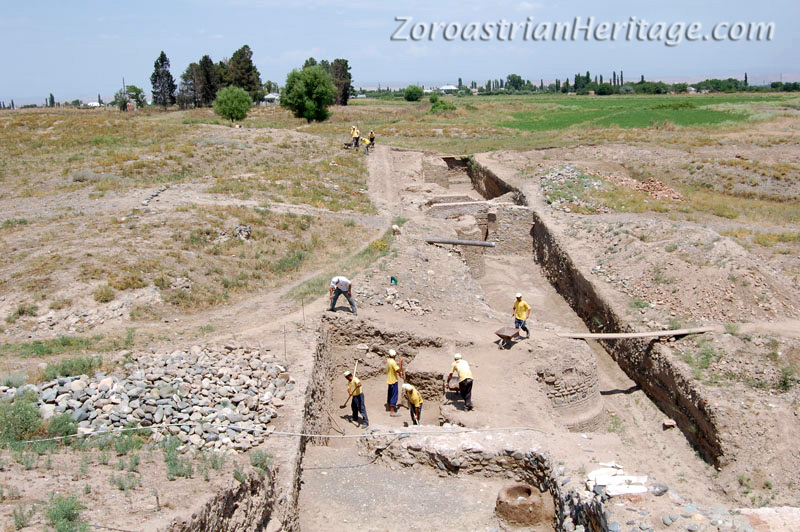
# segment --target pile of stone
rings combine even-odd
[[[266,426],[277,416],[287,394],[294,389],[295,383],[283,367],[271,356],[257,349],[251,349],[230,342],[221,348],[193,346],[188,352],[152,353],[140,354],[134,363],[125,364],[130,375],[122,379],[99,372],[92,377],[82,376],[55,379],[38,385],[26,385],[17,389],[0,386],[0,396],[11,397],[27,389],[38,394],[40,409],[45,420],[58,413],[67,413],[78,422],[79,432],[84,434],[132,425],[152,428],[155,441],[171,435],[194,447],[222,451],[245,451],[261,443],[266,436]]]
[[[540,180],[540,185],[546,201],[552,208],[566,212],[598,213],[609,212],[607,208],[600,205],[587,194],[593,190],[601,190],[605,186],[603,181],[590,176],[568,164],[563,166],[550,169]]]

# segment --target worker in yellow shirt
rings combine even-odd
[[[419,425],[421,418],[421,411],[423,400],[420,393],[413,385],[404,382],[403,387],[410,405],[410,412],[412,425]]]
[[[359,144],[360,132],[356,126],[353,126],[351,135],[352,134],[353,146],[356,150],[359,146]]]
[[[454,356],[454,361],[445,382],[449,383],[453,374],[457,372],[458,378],[458,385],[459,393],[465,403],[466,410],[471,411],[473,407],[471,396],[473,382],[472,375],[468,362],[462,359],[462,355],[457,352]]]
[[[352,418],[352,422],[359,423],[359,412],[363,420],[360,425],[364,428],[368,427],[369,423],[366,411],[364,393],[363,393],[361,381],[349,371],[345,371],[344,375],[348,382],[348,400],[352,400],[351,404]],[[345,407],[347,403],[347,399],[341,407]]]
[[[369,155],[369,150],[371,147],[371,143],[369,139],[361,137],[360,141],[361,143],[364,147],[365,154]]]
[[[513,310],[512,314],[515,321],[515,328],[523,330],[527,333],[526,339],[530,337],[530,332],[526,326],[526,322],[529,317],[531,308],[529,304],[522,299],[522,293],[516,293],[515,297],[515,301],[513,305]]]
[[[374,130],[370,130],[369,135],[369,140],[371,144],[372,145],[374,146],[375,141],[375,137]]]
[[[387,393],[387,401],[386,406],[392,417],[398,417],[400,414],[396,412],[398,397],[398,375],[402,377],[402,360],[400,364],[398,364],[395,359],[397,355],[395,349],[390,349],[386,359],[387,381],[388,388]]]

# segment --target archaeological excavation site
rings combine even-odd
[[[115,365],[97,363],[65,377],[23,357],[19,368],[41,373],[39,382],[0,385],[0,395],[56,421],[3,453],[0,480],[3,510],[9,515],[34,502],[56,506],[53,493],[81,493],[87,526],[105,530],[183,532],[464,531],[611,532],[679,530],[688,532],[800,530],[800,407],[798,387],[780,364],[800,359],[800,303],[796,281],[758,262],[730,238],[702,225],[653,213],[593,212],[565,187],[620,180],[627,170],[603,147],[448,155],[378,145],[367,159],[367,193],[376,210],[345,226],[363,229],[362,241],[341,244],[352,252],[379,251],[371,262],[308,276],[256,291],[213,311],[202,309],[192,316],[164,314],[152,322],[168,331],[147,349],[117,344]],[[127,319],[157,296],[143,288],[133,299],[80,316],[53,311],[28,335],[35,340],[45,333]],[[149,197],[163,212],[192,203],[232,202],[225,196],[180,183]],[[357,316],[342,296],[332,312],[325,296],[332,273],[350,278]],[[456,354],[469,364],[473,381],[471,410],[458,390],[458,373],[448,382]],[[359,379],[368,423],[353,422],[345,371]],[[388,408],[387,360],[392,350],[401,368],[396,416]],[[526,334],[512,326],[516,292],[531,306]],[[422,396],[419,424],[414,424],[402,384],[411,384]],[[262,234],[248,230],[207,245],[247,246]],[[284,298],[289,291],[318,277],[321,290],[301,300]],[[291,211],[288,223],[324,214],[273,204],[271,212]],[[671,190],[661,182],[644,191],[654,201]],[[179,331],[204,327],[204,335],[192,338]],[[749,280],[741,290],[731,291],[732,278]],[[641,148],[638,158],[666,156]],[[340,223],[343,214],[335,212],[325,223]],[[30,530],[50,529],[41,518]]]

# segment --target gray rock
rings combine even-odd
[[[609,524],[608,528],[609,532],[620,532],[621,530],[621,525],[617,522],[613,522]]]
[[[89,416],[87,412],[85,410],[79,408],[79,409],[75,410],[72,415],[73,420],[80,422],[87,420],[88,420]]]
[[[674,520],[669,515],[666,515],[662,516],[662,521],[665,526],[670,526],[672,525]]]
[[[665,494],[668,490],[669,489],[665,486],[661,484],[653,484],[650,489],[652,489],[651,490],[655,496],[661,496]]]

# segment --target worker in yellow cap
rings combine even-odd
[[[462,359],[462,355],[457,352],[454,356],[454,361],[445,382],[449,383],[453,374],[457,372],[458,378],[459,393],[465,403],[466,410],[471,411],[473,407],[471,396],[473,380],[471,371],[468,362]]]
[[[371,142],[369,139],[361,137],[360,141],[361,143],[364,147],[365,154],[369,155],[369,151],[371,147]]]
[[[386,361],[387,379],[387,383],[388,387],[387,392],[387,401],[386,406],[392,417],[398,417],[400,414],[396,412],[398,397],[398,375],[402,376],[402,360],[399,365],[395,359],[397,355],[395,349],[390,349],[388,353]]]
[[[529,304],[522,299],[522,293],[516,293],[514,302],[512,316],[513,314],[516,329],[520,329],[525,331],[527,335],[526,338],[530,338],[530,332],[526,326],[526,322],[529,317],[531,308]]]
[[[413,385],[404,382],[403,388],[409,402],[412,425],[420,425],[421,411],[423,400],[420,393]]]
[[[353,147],[357,149],[359,146],[360,131],[359,130],[356,126],[353,126],[352,133]]]
[[[375,135],[374,130],[370,130],[369,134],[369,138],[370,144],[374,146],[375,140]]]
[[[344,375],[348,382],[347,390],[348,392],[348,400],[351,400],[352,421],[359,424],[359,412],[363,420],[360,425],[364,428],[368,427],[369,423],[366,411],[364,393],[363,393],[361,381],[349,371],[345,371]],[[347,399],[341,407],[345,407],[347,403]]]

